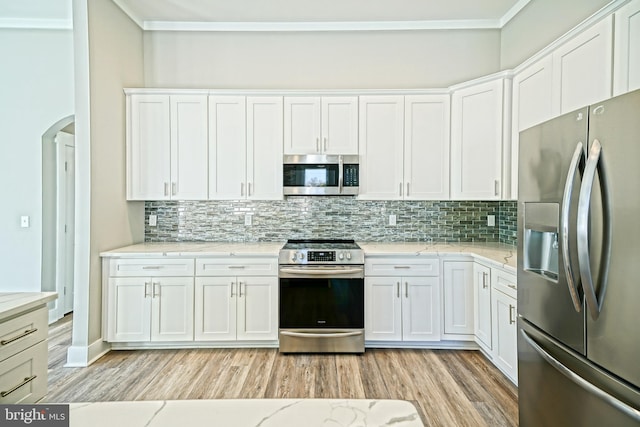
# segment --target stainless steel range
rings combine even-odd
[[[280,352],[288,353],[301,352],[364,353],[364,251],[352,240],[290,240],[279,253],[279,344]]]

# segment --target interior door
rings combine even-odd
[[[588,109],[584,108],[520,132],[518,226],[518,313],[530,322],[577,351],[584,353],[584,310],[581,306],[578,265],[576,256],[575,223],[578,197],[584,161],[583,153],[587,143]],[[563,203],[568,173],[575,157],[575,173],[569,181],[569,188],[573,188],[567,203]],[[565,212],[569,215],[566,222],[568,226],[566,232],[562,232],[562,216]],[[572,298],[567,277],[572,278],[576,303]],[[566,251],[568,255],[565,263],[563,255]]]

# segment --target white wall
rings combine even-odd
[[[3,140],[0,144],[0,180],[3,184],[2,208],[0,212],[0,270],[4,274],[0,284],[0,291],[41,291],[42,205],[42,136],[48,128],[63,118],[74,113],[73,46],[73,35],[71,30],[0,29],[0,58],[4,58],[0,67],[0,121],[3,132]],[[20,228],[20,218],[23,214],[29,216],[31,224],[29,228]]]
[[[132,21],[110,0],[74,0],[74,27],[76,31],[76,66],[78,98],[76,116],[76,152],[78,165],[76,171],[77,222],[76,241],[76,264],[73,338],[67,361],[73,365],[85,365],[105,350],[101,338],[102,293],[100,252],[142,241],[144,237],[144,203],[126,203],[125,190],[125,102],[123,87],[143,85],[143,69],[142,30]]]
[[[435,88],[447,86],[494,72],[499,70],[500,30],[439,30],[435,31],[330,32],[280,32],[264,33],[174,32],[150,31],[145,33],[145,82],[147,87],[211,88],[321,88]]]
[[[510,21],[503,27],[501,35],[501,69],[513,68],[567,32],[606,5],[612,0],[534,0],[529,3]]]

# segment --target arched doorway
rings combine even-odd
[[[74,270],[75,190],[75,142],[74,115],[70,115],[53,124],[42,136],[42,265],[42,291],[58,291],[58,299],[49,308],[49,321],[54,322],[73,310]]]

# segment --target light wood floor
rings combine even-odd
[[[274,349],[203,349],[112,351],[87,368],[65,368],[66,351],[71,339],[71,316],[50,326],[49,394],[44,401],[52,403],[91,401],[207,399],[258,398],[342,398],[401,399],[410,401],[417,407],[425,426],[514,426],[518,424],[517,389],[478,351],[393,349],[369,349],[362,355],[281,355]]]

